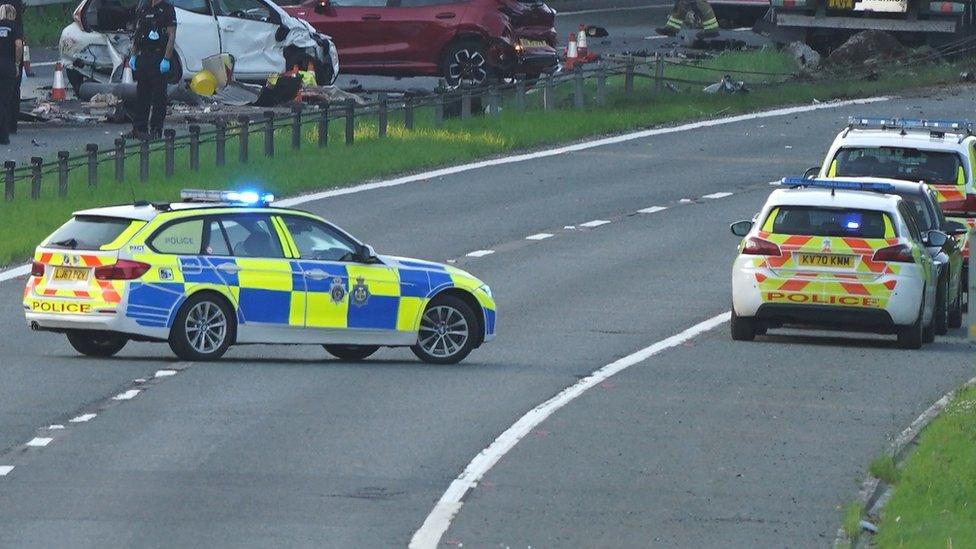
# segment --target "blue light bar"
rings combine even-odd
[[[890,193],[895,190],[895,186],[889,183],[848,181],[835,180],[807,179],[800,177],[786,177],[781,180],[779,185],[785,187],[793,188],[802,187],[810,187],[840,190],[850,190],[867,191],[885,193]]]
[[[896,118],[873,117],[850,117],[848,121],[851,127],[913,130],[944,131],[962,131],[971,132],[973,124],[971,121],[962,119],[958,120],[935,120]]]
[[[255,191],[231,191],[187,189],[181,191],[181,199],[190,202],[229,203],[248,205],[268,205],[276,199],[272,193],[259,193]]]

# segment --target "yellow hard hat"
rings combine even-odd
[[[195,93],[199,95],[208,97],[213,95],[215,93],[217,86],[217,80],[214,74],[208,70],[201,70],[192,77],[189,87]]]

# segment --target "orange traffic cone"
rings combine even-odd
[[[580,23],[579,30],[577,34],[577,39],[578,57],[582,59],[587,58],[588,52],[587,42],[586,25]]]
[[[30,50],[29,46],[25,44],[23,48],[23,58],[22,63],[24,71],[29,78],[34,76],[31,66]]]
[[[576,33],[570,33],[569,35],[566,56],[566,69],[572,69],[577,61],[578,57],[578,52],[577,37]]]
[[[122,73],[121,83],[126,84],[130,84],[134,83],[134,79],[129,60],[127,57],[124,62],[123,75]]]
[[[66,99],[66,92],[63,68],[61,62],[56,62],[55,65],[54,79],[50,97],[51,100],[56,101],[62,101]]]

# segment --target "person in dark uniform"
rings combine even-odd
[[[12,101],[10,103],[10,116],[8,120],[9,133],[16,133],[18,128],[18,117],[20,110],[22,78],[24,69],[23,64],[23,55],[17,65],[17,77],[15,81]],[[7,3],[13,6],[16,10],[17,14],[15,20],[23,35],[24,25],[23,19],[25,6],[22,0],[9,0]],[[26,44],[26,37],[22,36],[25,46]]]
[[[22,63],[23,45],[23,38],[21,29],[17,22],[17,10],[10,4],[2,4],[0,8],[0,144],[5,145],[9,144],[9,119],[11,111],[10,104],[13,100],[14,85],[18,78],[17,67]]]
[[[177,22],[174,7],[165,0],[152,0],[137,12],[136,30],[129,62],[137,83],[136,105],[134,116],[133,136],[140,139],[157,139],[161,137],[167,107],[166,88],[174,47]]]

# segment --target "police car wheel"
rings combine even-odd
[[[345,361],[354,362],[364,360],[376,352],[380,348],[377,346],[355,345],[324,345],[325,350],[330,354],[339,359]]]
[[[960,288],[949,310],[948,317],[948,323],[950,328],[959,328],[962,326],[963,310],[962,302],[963,292],[962,288]]]
[[[733,309],[731,313],[730,328],[732,339],[736,341],[750,341],[754,340],[757,333],[757,324],[755,318],[738,316]]]
[[[411,347],[412,352],[424,362],[436,364],[456,364],[465,358],[477,345],[476,332],[478,321],[473,311],[464,301],[454,296],[444,295],[436,298],[430,302],[421,319],[417,345]]]
[[[934,332],[932,340],[934,340],[934,335],[944,335],[948,333],[949,323],[948,283],[944,278],[940,283],[937,295],[937,300],[935,309],[933,313],[933,317],[931,331]]]
[[[105,358],[113,356],[119,352],[128,343],[128,338],[122,336],[107,334],[102,334],[79,331],[77,332],[68,332],[66,335],[71,346],[78,352],[84,355],[94,357]]]
[[[923,329],[922,325],[923,321],[924,299],[919,313],[914,323],[908,326],[899,326],[897,333],[897,339],[900,346],[904,349],[920,349],[923,342]]]
[[[180,359],[194,361],[206,361],[219,359],[226,351],[233,340],[235,326],[235,317],[222,300],[207,294],[198,294],[189,298],[179,311],[172,327],[169,342],[171,349]]]

